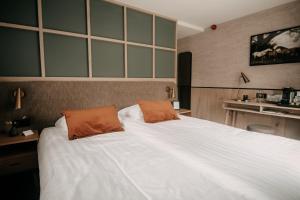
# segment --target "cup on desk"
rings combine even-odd
[[[242,101],[248,101],[248,95],[243,95]]]
[[[256,94],[256,98],[257,102],[262,103],[260,102],[264,102],[267,97],[267,95],[268,94],[259,92],[257,93]]]

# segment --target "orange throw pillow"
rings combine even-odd
[[[164,121],[171,120],[179,119],[176,112],[169,101],[168,100],[164,101],[151,101],[140,100],[138,103],[143,113],[144,119],[144,121],[148,123],[152,123]]]
[[[64,112],[68,128],[68,138],[71,140],[78,138],[99,134],[120,131],[124,131],[119,120],[115,106],[108,106],[104,107],[94,108],[82,110],[68,110]]]

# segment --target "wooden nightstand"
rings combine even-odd
[[[4,175],[27,170],[34,169],[38,168],[37,153],[37,144],[39,137],[38,131],[33,131],[36,132],[32,135],[28,136],[18,135],[20,136],[11,137],[6,134],[0,134],[0,175]]]
[[[176,112],[181,115],[188,116],[192,117],[191,116],[191,113],[192,115],[191,110],[187,109],[177,109]]]

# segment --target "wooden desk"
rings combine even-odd
[[[260,103],[252,101],[246,102],[242,102],[234,100],[227,100],[223,102],[223,107],[226,111],[225,124],[235,126],[236,119],[237,115],[237,112],[241,112],[252,113],[256,114],[273,116],[278,117],[297,119],[300,119],[300,108],[290,107],[279,106],[274,104],[268,103]]]

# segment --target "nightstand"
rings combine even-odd
[[[191,117],[191,113],[192,115],[191,110],[187,109],[186,109],[177,109],[176,111],[178,114]]]
[[[33,135],[28,136],[18,135],[20,136],[11,137],[6,134],[0,134],[0,175],[4,175],[38,168],[37,153],[37,144],[39,137],[38,131],[34,131]]]

